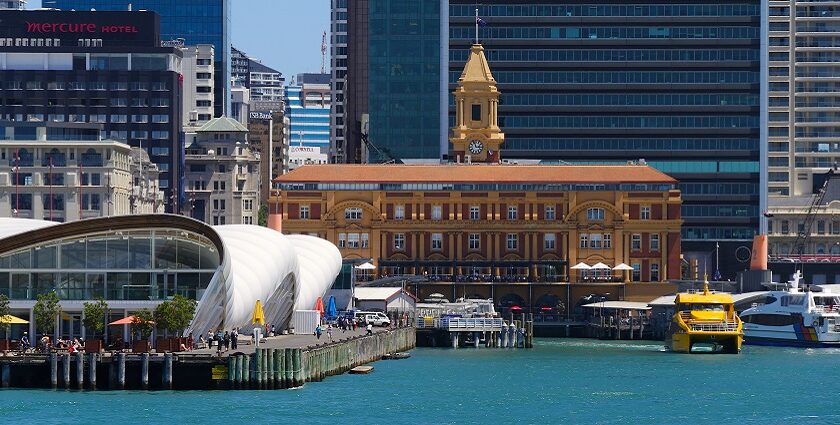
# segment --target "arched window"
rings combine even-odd
[[[835,255],[840,255],[840,244],[835,244],[831,246],[830,250],[830,254]]]
[[[102,154],[96,152],[96,149],[90,148],[81,155],[81,165],[89,167],[99,167],[103,166],[103,161]]]

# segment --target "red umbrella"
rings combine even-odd
[[[323,301],[321,297],[318,297],[315,304],[314,310],[319,311],[321,316],[325,315],[324,314],[325,309]]]
[[[131,315],[113,322],[109,323],[109,325],[129,325],[135,322],[135,316]],[[149,323],[153,324],[155,323],[150,321]]]
[[[551,311],[554,310],[550,307],[541,307],[541,311],[545,312],[547,311]]]
[[[515,305],[511,307],[510,306],[510,310],[514,310],[518,311],[523,309],[520,306],[516,305]]]

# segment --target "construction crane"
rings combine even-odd
[[[326,34],[325,30],[322,34],[321,54],[322,58],[321,65],[321,74],[325,74],[326,72],[326,61],[327,47],[326,38]]]
[[[836,170],[830,170],[826,179],[821,188],[814,195],[809,206],[803,223],[797,234],[797,236],[792,247],[792,252],[796,257],[797,268],[801,271],[803,264],[803,256],[809,239],[811,234],[811,229],[815,220],[819,208],[821,208],[826,195],[828,186]]]

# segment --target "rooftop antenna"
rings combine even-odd
[[[322,34],[321,54],[322,58],[321,65],[321,74],[325,74],[326,72],[326,57],[327,49],[326,38],[326,34],[325,30]]]

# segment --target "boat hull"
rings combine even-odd
[[[840,348],[840,342],[824,341],[809,341],[797,339],[779,338],[745,336],[744,343],[748,345],[771,346],[781,346],[807,348]]]
[[[675,333],[668,339],[668,347],[671,351],[681,353],[699,354],[703,353],[714,354],[738,354],[741,350],[743,342],[743,337],[739,334],[717,334]]]

